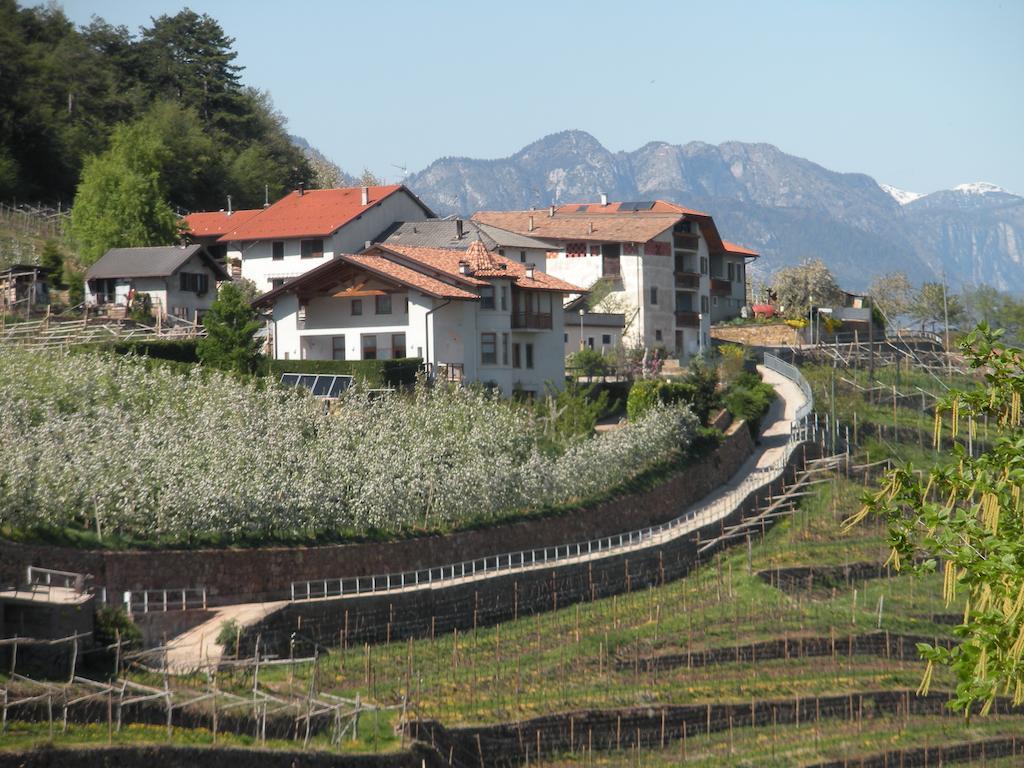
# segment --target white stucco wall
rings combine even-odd
[[[304,273],[330,260],[338,253],[358,253],[362,251],[367,240],[373,240],[395,221],[420,221],[426,218],[424,211],[408,194],[399,190],[346,224],[332,235],[324,238],[324,252],[322,257],[301,259],[301,240],[311,238],[284,239],[284,259],[273,260],[272,239],[252,242],[233,242],[228,244],[228,259],[242,259],[242,277],[253,281],[261,293],[271,290],[273,279],[289,279]]]

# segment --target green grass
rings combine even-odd
[[[647,768],[685,764],[697,768],[717,768],[721,766],[790,766],[851,758],[851,765],[857,765],[855,757],[890,751],[937,746],[1002,737],[1020,736],[1020,718],[996,717],[975,720],[969,724],[958,718],[914,717],[907,719],[886,717],[855,722],[832,720],[795,726],[744,728],[687,738],[685,745],[681,740],[667,743],[664,749],[642,748],[638,751],[630,748],[605,753],[583,750],[542,760],[534,764],[551,768],[568,768],[572,766],[643,766]],[[993,767],[1019,765],[1020,755],[1015,758],[987,759],[986,764]]]

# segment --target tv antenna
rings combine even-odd
[[[405,179],[409,175],[407,166],[403,164],[404,165],[391,164],[393,168],[399,169],[402,173],[402,178]]]

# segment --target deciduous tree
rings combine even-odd
[[[913,287],[905,273],[901,272],[894,272],[877,276],[871,283],[868,290],[869,297],[881,311],[889,322],[895,322],[897,317],[906,313],[913,298],[914,292]]]
[[[842,304],[843,294],[831,273],[821,259],[805,262],[797,266],[785,268],[774,274],[773,290],[785,316],[792,318],[801,318],[807,315],[813,299],[813,306],[837,306]]]

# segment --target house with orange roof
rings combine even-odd
[[[517,390],[540,395],[548,384],[564,386],[563,305],[566,296],[582,293],[584,289],[487,248],[481,240],[475,240],[464,250],[393,243],[377,244],[359,253],[342,253],[256,298],[254,306],[270,314],[270,352],[275,359],[316,359],[357,360],[413,357],[422,359],[430,377],[461,382],[478,382],[494,386],[507,396]]]
[[[661,200],[641,202],[609,202],[604,195],[599,203],[570,204],[529,211],[487,211],[474,214],[474,221],[553,243],[546,255],[546,272],[567,281],[591,289],[594,300],[588,303],[589,312],[581,313],[579,335],[572,337],[577,349],[603,330],[585,325],[589,314],[623,313],[626,319],[621,338],[626,346],[662,347],[684,361],[708,348],[710,323],[738,316],[746,303],[746,266],[758,253],[722,239],[711,215]]]
[[[396,222],[434,218],[433,212],[404,185],[386,185],[316,190],[297,189],[265,208],[256,210],[193,213],[185,217],[186,235],[191,240],[221,249],[229,269],[235,275],[252,281],[261,292],[269,291],[331,260],[338,254],[359,252]]]

